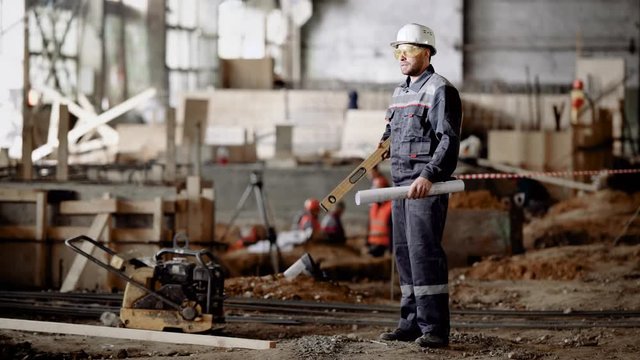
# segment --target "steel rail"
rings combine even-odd
[[[237,314],[229,313],[225,317],[227,323],[265,323],[281,325],[321,324],[332,325],[394,326],[398,320],[391,316],[373,318],[361,316],[357,318],[345,318],[344,314],[326,313],[322,316],[265,314]],[[469,321],[452,321],[451,326],[455,328],[512,328],[535,329],[565,329],[588,328],[640,328],[640,320],[618,320],[597,318],[597,320],[567,321],[563,320],[549,321],[522,319],[518,321],[490,320],[484,319]],[[104,312],[119,313],[120,307],[79,307],[75,304],[26,303],[18,300],[0,302],[0,310],[9,310],[13,313],[17,310],[28,311],[32,314],[43,315],[55,315],[85,318],[93,318],[98,317]]]
[[[339,303],[324,303],[308,301],[263,299],[233,297],[225,300],[224,305],[226,309],[294,313],[302,313],[321,315],[333,314],[343,316],[356,315],[365,313],[369,316],[383,316],[387,314],[397,314],[399,310],[398,306]],[[451,314],[457,316],[467,316],[471,317],[478,316],[517,317],[559,317],[563,318],[580,317],[627,318],[640,317],[640,311],[632,310],[575,310],[569,311],[547,310],[504,310],[464,309],[452,309]],[[122,303],[122,294],[65,293],[47,292],[24,292],[0,291],[0,301],[20,299],[42,299],[50,301],[67,301],[75,303],[82,302],[92,302],[102,304],[107,303]]]

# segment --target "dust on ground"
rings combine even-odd
[[[467,268],[452,269],[449,274],[450,300],[452,309],[514,309],[575,311],[582,310],[627,310],[640,311],[640,245],[633,240],[640,234],[640,220],[632,218],[640,203],[640,196],[608,191],[601,192],[557,203],[545,216],[526,225],[524,230],[527,252],[521,255],[488,257]],[[490,329],[452,329],[450,345],[447,349],[425,350],[411,343],[377,341],[379,333],[388,329],[376,326],[289,325],[229,323],[225,327],[221,335],[278,341],[277,348],[267,350],[223,349],[75,336],[52,335],[0,330],[0,359],[64,359],[129,358],[152,359],[174,358],[181,359],[372,359],[422,358],[443,359],[636,359],[640,349],[640,328],[592,328],[568,330],[494,328]],[[290,281],[280,275],[232,277],[225,282],[228,295],[264,298],[333,302],[398,304],[398,285],[392,285],[379,274],[389,274],[390,258],[374,259],[363,257],[356,245],[350,243],[342,246],[310,244],[285,257],[290,263],[306,252],[311,253],[320,266],[342,274],[341,279],[328,282],[301,276]],[[474,195],[487,201],[456,200],[454,204],[500,204],[485,195]],[[229,263],[245,261],[254,264],[260,259],[249,260],[238,254],[223,259]],[[254,265],[246,265],[247,272],[256,271]],[[622,241],[614,242],[622,233]]]

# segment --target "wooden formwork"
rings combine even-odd
[[[200,178],[194,177],[187,180],[187,189],[173,199],[156,198],[147,200],[137,200],[106,198],[83,200],[73,200],[47,203],[47,192],[35,190],[0,189],[0,208],[5,203],[35,203],[35,224],[0,224],[0,251],[19,261],[10,261],[0,268],[0,283],[23,287],[60,287],[69,273],[76,254],[64,245],[64,240],[81,235],[86,235],[98,239],[118,253],[127,253],[129,257],[152,256],[161,248],[169,245],[175,233],[184,232],[189,237],[190,243],[196,246],[210,246],[214,239],[214,188],[201,189]],[[97,266],[83,264],[80,268],[77,281],[71,287],[108,290],[113,287],[122,287],[122,283]],[[56,225],[46,215],[54,213],[54,217],[72,225]],[[91,220],[91,225],[80,225],[87,220]],[[25,207],[22,211],[30,212],[30,207]]]

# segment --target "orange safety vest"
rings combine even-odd
[[[388,247],[390,246],[390,228],[389,226],[392,209],[392,201],[387,201],[382,203],[375,203],[370,207],[369,218],[368,244],[373,245],[380,245]]]
[[[314,232],[316,232],[320,230],[320,223],[317,218],[313,217],[312,215],[307,212],[305,212],[300,219],[298,223],[298,229],[301,230],[305,230],[308,226],[309,221],[311,225]]]

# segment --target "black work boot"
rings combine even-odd
[[[382,340],[389,341],[414,341],[423,334],[419,331],[415,331],[405,330],[398,328],[390,332],[383,333],[378,337]]]
[[[439,348],[448,346],[448,339],[434,334],[427,333],[419,337],[415,341],[415,343],[422,347],[433,348]]]

